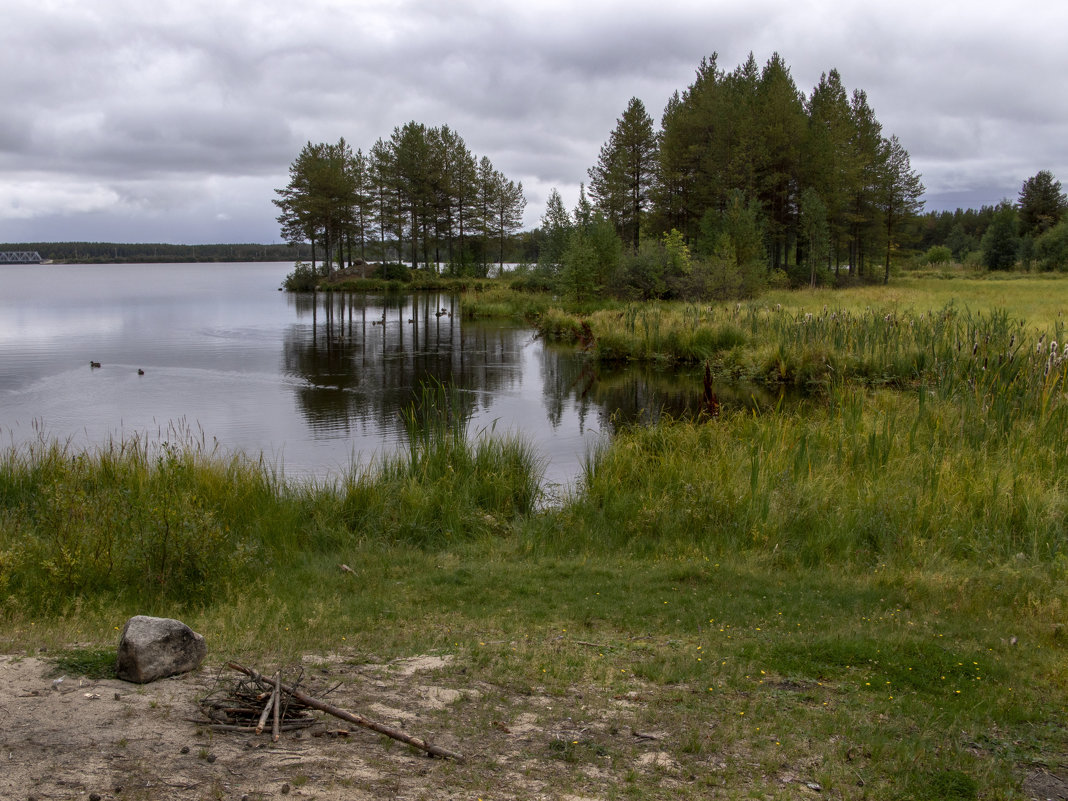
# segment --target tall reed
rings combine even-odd
[[[407,452],[385,459],[377,468],[350,476],[344,489],[343,512],[346,526],[359,537],[384,542],[402,542],[424,546],[437,547],[485,535],[505,533],[516,517],[532,513],[540,496],[542,465],[532,446],[515,436],[492,436],[492,432],[481,432],[472,438],[469,433],[470,410],[465,404],[468,396],[458,389],[437,383],[423,386],[415,402],[402,413],[407,437]]]

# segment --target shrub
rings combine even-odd
[[[927,264],[934,265],[944,265],[950,263],[953,257],[952,251],[947,247],[943,245],[937,245],[931,247],[927,252],[925,258]]]
[[[318,282],[318,278],[311,265],[304,262],[297,262],[294,267],[294,270],[285,277],[282,286],[286,291],[295,292],[304,292],[314,290]]]
[[[1042,270],[1068,270],[1068,220],[1061,222],[1041,235],[1034,243],[1034,255]]]

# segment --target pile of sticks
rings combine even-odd
[[[310,707],[294,698],[291,694],[281,690],[281,673],[270,680],[258,674],[237,680],[224,691],[214,691],[199,702],[200,710],[207,720],[201,722],[215,730],[253,732],[259,736],[267,727],[269,719],[273,741],[278,742],[281,732],[297,730],[314,725],[318,721],[309,712]]]
[[[443,748],[390,727],[346,711],[307,694],[296,686],[292,686],[282,681],[280,672],[273,677],[265,677],[253,669],[231,662],[227,665],[247,677],[237,681],[229,693],[222,695],[212,693],[200,702],[200,708],[208,721],[194,721],[220,730],[253,732],[258,735],[264,731],[270,718],[273,740],[277,742],[281,732],[305,728],[318,722],[309,710],[319,710],[340,719],[377,732],[426,752],[430,756],[463,760],[462,754]]]

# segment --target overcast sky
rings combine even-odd
[[[363,150],[409,120],[455,128],[473,151],[525,186],[528,227],[538,224],[549,189],[558,187],[569,205],[631,96],[641,98],[657,125],[668,96],[689,86],[702,56],[718,53],[720,68],[730,71],[752,51],[760,65],[779,51],[806,96],[824,72],[837,67],[848,90],[864,89],[886,135],[897,134],[924,179],[929,209],[981,206],[1016,196],[1024,179],[1045,168],[1068,185],[1067,3],[1060,0],[950,2],[946,0],[755,0],[637,1],[455,0],[3,0],[0,26],[0,242],[46,241],[279,242],[273,190],[286,184],[288,166],[305,142],[346,140]]]

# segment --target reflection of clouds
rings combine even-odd
[[[103,336],[116,333],[123,328],[124,315],[113,312],[101,313],[86,311],[71,313],[62,312],[46,313],[35,311],[7,313],[0,316],[0,345],[6,340],[40,348],[67,347],[73,338]]]
[[[89,446],[134,433],[155,440],[168,439],[175,424],[224,452],[241,451],[293,477],[337,478],[354,462],[365,465],[403,445],[403,429],[398,411],[420,398],[422,384],[435,382],[456,388],[472,434],[520,434],[547,462],[546,481],[559,484],[575,480],[586,452],[620,421],[646,420],[664,409],[676,414],[699,403],[701,376],[630,368],[622,371],[595,365],[573,350],[548,347],[527,329],[461,319],[452,298],[431,293],[375,297],[341,295],[291,295],[276,292],[278,265],[190,265],[178,272],[172,267],[37,268],[3,274],[8,280],[0,297],[0,442],[34,440],[39,420],[54,437]],[[101,369],[89,369],[89,358],[103,362]],[[725,389],[719,401],[730,403]]]

